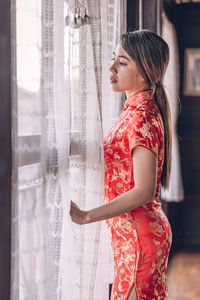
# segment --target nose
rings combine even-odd
[[[111,65],[109,69],[110,72],[114,74],[115,72],[116,74],[115,60]]]

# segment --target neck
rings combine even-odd
[[[142,87],[141,88],[135,89],[131,91],[126,91],[125,94],[126,92],[126,96],[127,98],[136,94],[140,92],[149,90],[150,88],[150,87],[146,85]]]

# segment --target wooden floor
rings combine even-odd
[[[186,253],[182,252],[174,255],[169,263],[168,280],[169,296],[169,300],[200,300],[200,253]]]

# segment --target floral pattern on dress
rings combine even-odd
[[[127,300],[133,285],[138,299],[143,300],[143,299],[160,300],[167,299],[167,267],[168,257],[172,239],[171,230],[168,220],[161,207],[159,199],[161,180],[162,167],[164,158],[164,132],[162,118],[157,105],[154,99],[152,90],[147,90],[129,97],[126,101],[121,113],[118,119],[108,133],[104,140],[105,182],[105,192],[104,203],[108,203],[120,195],[135,187],[134,185],[132,150],[137,146],[142,146],[152,151],[158,160],[157,183],[155,197],[153,201],[142,206],[132,211],[113,218],[107,219],[106,223],[110,237],[113,254],[114,266],[114,278],[111,296],[111,300]]]

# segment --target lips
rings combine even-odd
[[[110,83],[116,83],[118,81],[114,79],[115,78],[110,77]]]

